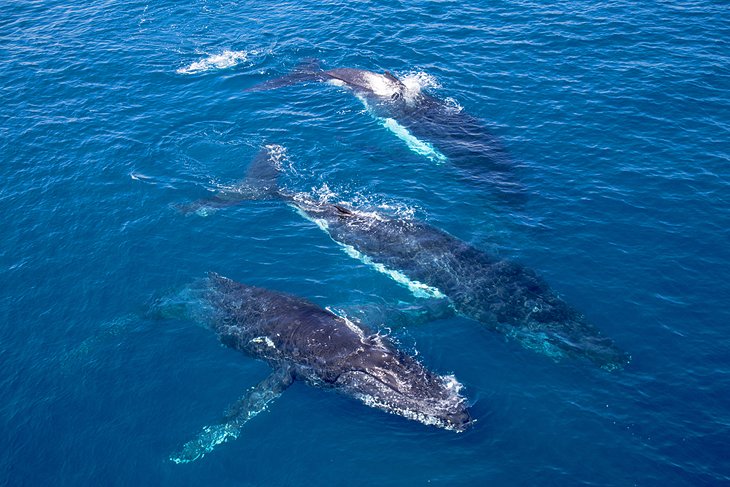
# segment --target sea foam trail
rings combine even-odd
[[[226,69],[237,65],[248,60],[249,55],[249,51],[233,51],[227,50],[217,54],[211,54],[204,58],[185,67],[180,68],[175,72],[178,74],[196,74],[209,71],[216,70]]]

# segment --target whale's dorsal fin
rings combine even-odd
[[[405,88],[405,85],[394,75],[389,71],[384,71],[384,76],[398,85],[402,88]]]
[[[290,366],[284,365],[274,371],[264,380],[249,390],[235,403],[229,408],[222,423],[211,426],[205,426],[196,438],[186,443],[180,451],[170,456],[170,460],[178,464],[191,462],[201,458],[206,454],[212,451],[216,446],[238,437],[243,426],[251,419],[265,410],[270,403],[281,395],[284,390],[294,381],[294,374]]]
[[[347,217],[355,215],[352,211],[341,206],[337,205],[333,205],[334,207],[337,211],[340,216],[344,216]]]
[[[286,150],[281,145],[271,144],[263,147],[248,166],[245,178],[242,185],[243,187],[253,189],[265,196],[278,191],[278,178],[280,171],[277,165],[277,159],[282,157]]]
[[[389,71],[384,71],[384,76],[388,79],[393,82],[398,86],[399,90],[391,95],[391,100],[398,100],[403,98],[406,90],[406,86],[394,75]]]

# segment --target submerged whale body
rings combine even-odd
[[[346,87],[362,100],[383,125],[404,141],[415,152],[437,162],[449,162],[467,180],[480,186],[488,185],[488,189],[501,199],[516,204],[523,204],[526,198],[524,187],[514,173],[514,164],[502,145],[485,127],[483,122],[448,103],[422,92],[419,87],[409,87],[387,70],[382,74],[354,68],[319,69],[315,62],[300,67],[290,74],[251,87],[246,91],[265,91],[308,81],[320,81]]]
[[[486,325],[491,330],[516,340],[524,347],[557,359],[568,356],[586,358],[606,370],[621,368],[629,361],[628,356],[621,351],[580,313],[562,300],[536,272],[518,263],[498,258],[474,247],[441,230],[422,222],[390,218],[370,212],[361,212],[345,207],[298,196],[290,201],[303,215],[312,220],[353,256],[360,258],[391,275],[393,271],[408,278],[400,281],[416,292],[448,297],[457,313]]]
[[[631,358],[619,349],[610,338],[606,337],[579,312],[562,300],[536,272],[518,263],[503,259],[476,248],[443,231],[423,222],[393,218],[370,212],[360,212],[341,204],[332,204],[299,194],[289,194],[277,188],[276,181],[278,170],[266,155],[268,151],[262,151],[251,164],[246,185],[251,189],[252,198],[279,198],[286,201],[305,217],[313,221],[352,256],[367,263],[405,285],[417,295],[446,296],[458,313],[481,323],[491,330],[514,339],[524,347],[553,358],[578,357],[587,359],[607,370],[621,369]],[[186,211],[200,211],[210,207],[232,205],[244,198],[240,195],[223,195],[212,199],[200,201],[186,207]]]
[[[199,458],[227,439],[237,437],[243,424],[261,411],[296,379],[318,387],[334,389],[367,405],[427,424],[459,432],[464,430],[471,421],[459,383],[451,376],[440,376],[431,372],[414,358],[400,351],[380,335],[368,335],[357,325],[301,298],[236,282],[211,272],[208,277],[189,289],[178,298],[160,307],[201,322],[211,328],[225,345],[267,362],[274,370],[271,375],[241,398],[229,411],[227,421],[219,425],[206,427],[196,439],[187,443],[179,453],[170,458],[177,463],[185,463]]]

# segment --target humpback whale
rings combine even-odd
[[[474,247],[442,230],[420,221],[394,218],[372,212],[362,212],[343,204],[332,204],[304,194],[289,193],[278,187],[277,180],[280,170],[270,157],[271,151],[281,152],[281,146],[270,146],[254,158],[243,186],[250,189],[234,194],[222,194],[208,200],[201,200],[184,207],[182,211],[203,213],[209,209],[232,205],[245,199],[276,198],[284,200],[306,218],[314,222],[351,256],[357,258],[409,288],[417,296],[447,297],[458,314],[483,324],[490,330],[515,340],[527,349],[550,356],[556,360],[566,357],[586,358],[607,371],[623,368],[631,358],[579,312],[568,304],[534,271],[516,262],[506,260]]]
[[[363,101],[370,112],[386,128],[405,142],[411,150],[438,163],[449,162],[468,182],[497,191],[493,194],[508,203],[521,204],[526,200],[524,187],[514,172],[514,163],[498,139],[487,130],[483,122],[449,103],[423,92],[416,86],[409,86],[388,71],[380,73],[354,68],[319,69],[318,64],[314,61],[303,65],[287,75],[258,84],[245,91],[254,92],[269,90],[309,81],[319,81],[345,87]]]
[[[261,412],[289,386],[296,380],[321,388],[334,389],[369,406],[427,424],[458,432],[464,431],[471,422],[465,399],[460,392],[462,385],[452,376],[436,375],[414,358],[396,348],[381,335],[368,335],[363,328],[350,321],[299,297],[236,282],[215,273],[211,273],[178,295],[158,303],[155,312],[158,317],[183,317],[197,321],[213,330],[225,345],[268,363],[274,372],[242,396],[229,410],[223,423],[205,427],[195,439],[188,442],[170,458],[174,463],[187,463],[200,458],[220,444],[238,436],[244,424]]]

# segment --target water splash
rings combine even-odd
[[[226,50],[218,54],[211,54],[206,57],[187,66],[178,69],[175,73],[184,75],[196,74],[209,71],[216,70],[226,69],[247,61],[249,57],[249,51],[234,51]],[[251,54],[257,53],[252,50]]]
[[[269,156],[269,159],[276,169],[285,172],[292,172],[296,173],[296,169],[291,162],[286,149],[284,146],[277,144],[269,144],[265,146]]]
[[[454,113],[459,113],[463,111],[463,107],[457,100],[452,97],[448,97],[444,99],[444,106],[447,112]]]
[[[396,82],[381,74],[365,72],[363,74],[366,84],[373,94],[379,97],[390,99],[399,92],[399,86]]]
[[[441,85],[434,76],[422,71],[412,71],[400,76],[400,80],[405,87],[404,97],[406,102],[410,104],[418,100],[423,90],[428,88],[435,89],[441,88]]]
[[[463,386],[456,378],[453,374],[440,376],[439,375],[438,379],[446,390],[449,395],[445,398],[440,400],[435,404],[430,407],[424,407],[422,411],[399,407],[381,400],[369,394],[357,394],[355,397],[368,406],[393,414],[417,421],[425,425],[434,426],[459,433],[463,432],[463,428],[460,428],[442,419],[438,413],[441,410],[457,410],[467,401],[461,393]],[[472,424],[476,421],[472,420]]]

